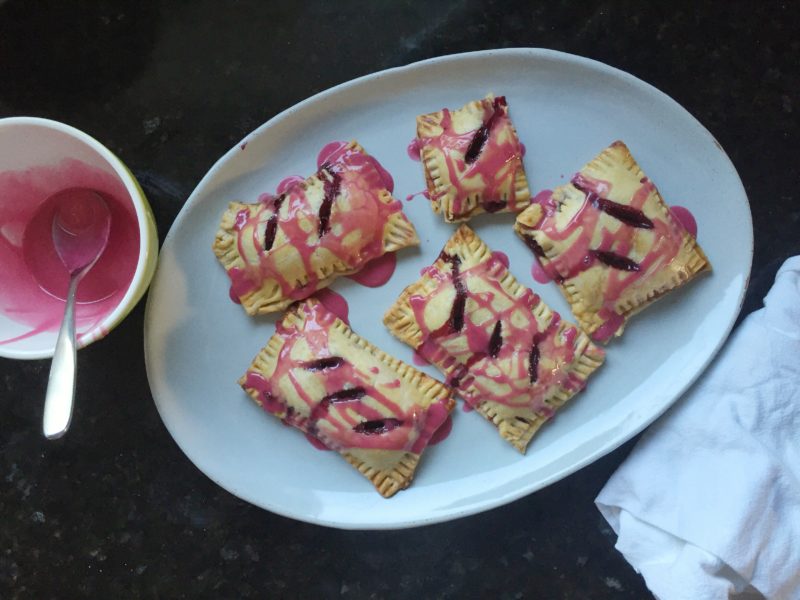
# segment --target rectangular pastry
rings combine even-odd
[[[446,244],[439,258],[423,272],[421,279],[407,287],[385,315],[384,322],[391,332],[443,372],[447,381],[467,403],[497,427],[501,436],[521,452],[525,450],[536,431],[570,398],[584,387],[588,377],[604,361],[604,352],[574,325],[563,321],[533,292],[516,281],[506,267],[468,226],[462,225]]]
[[[489,96],[483,99],[471,102],[453,112],[447,109],[417,117],[417,135],[428,193],[434,212],[443,214],[446,222],[466,221],[478,214],[486,212],[518,212],[528,205],[530,193],[522,159],[523,151],[515,129],[509,117],[506,98]]]
[[[231,203],[222,218],[213,249],[231,279],[231,295],[239,300],[247,313],[252,315],[280,311],[296,300],[302,299],[327,286],[337,277],[357,272],[369,261],[386,253],[419,243],[415,229],[402,211],[402,204],[392,196],[383,168],[357,142],[342,145],[330,155],[315,174],[276,197],[269,196],[258,204]]]
[[[653,183],[646,177],[624,143],[617,140],[579,171],[568,184],[560,187],[518,215],[514,228],[536,255],[543,268],[559,285],[581,327],[595,339],[602,341],[621,335],[628,318],[641,310],[669,291],[683,285],[705,270],[710,269],[710,264],[696,240],[672,214]]]
[[[259,405],[274,416],[317,439],[330,449],[338,452],[373,484],[385,498],[410,485],[421,454],[438,428],[444,423],[455,403],[447,387],[416,369],[386,354],[359,336],[314,298],[293,305],[277,325],[276,332],[257,356],[239,383]]]

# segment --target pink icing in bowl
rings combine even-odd
[[[14,117],[0,120],[0,356],[23,359],[47,358],[52,355],[64,308],[64,293],[68,276],[55,253],[50,235],[50,226],[56,208],[51,198],[55,193],[74,188],[86,188],[101,194],[110,208],[112,218],[108,246],[77,290],[76,319],[79,349],[102,338],[128,314],[145,292],[155,269],[158,244],[154,219],[146,198],[131,173],[117,157],[93,138],[67,125],[40,118]]]

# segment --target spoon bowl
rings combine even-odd
[[[51,199],[58,205],[52,223],[52,241],[57,254],[70,276],[74,276],[83,270],[84,274],[99,258],[108,243],[111,221],[111,214],[105,200],[94,190],[78,188],[61,191]]]

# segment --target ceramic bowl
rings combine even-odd
[[[154,217],[145,195],[130,171],[110,150],[88,135],[70,126],[51,120],[29,117],[0,118],[0,356],[21,359],[38,359],[52,356],[64,308],[63,293],[35,276],[37,255],[49,242],[43,224],[48,206],[47,199],[57,192],[74,187],[91,188],[105,197],[112,211],[112,224],[109,245],[92,272],[105,262],[104,271],[113,274],[107,281],[90,283],[91,272],[85,277],[87,289],[78,288],[77,327],[79,349],[103,338],[129,314],[148,288],[155,269],[158,251],[158,239]],[[99,295],[90,296],[92,286]],[[69,278],[64,270],[64,282]]]

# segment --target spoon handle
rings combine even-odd
[[[76,291],[80,277],[77,273],[71,277],[63,321],[57,340],[50,370],[44,408],[43,425],[43,434],[49,439],[57,439],[65,434],[70,424],[75,391],[76,371],[75,314],[74,310]]]

